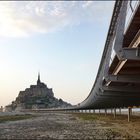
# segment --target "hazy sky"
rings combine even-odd
[[[41,73],[41,81],[46,83],[49,88],[53,88],[54,94],[57,98],[61,98],[66,101],[76,105],[87,97],[94,83],[94,82],[100,61],[106,38],[112,13],[114,2],[110,1],[80,1],[82,2],[74,1],[51,1],[53,2],[45,1],[40,2],[32,1],[29,2],[25,1],[14,2],[0,2],[0,105],[6,105],[12,102],[18,95],[19,91],[24,90],[32,84],[36,84],[38,71]]]

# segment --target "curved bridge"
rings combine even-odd
[[[115,3],[111,21],[103,53],[99,68],[95,82],[88,97],[82,102],[75,106],[68,109],[102,109],[122,107],[127,107],[140,106],[140,1],[128,1],[122,0],[124,1],[116,1]]]

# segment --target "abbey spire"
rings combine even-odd
[[[40,78],[40,73],[38,73],[38,77],[37,84],[38,85],[41,83]]]

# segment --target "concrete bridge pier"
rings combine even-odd
[[[116,108],[114,108],[114,118],[116,118]]]
[[[112,107],[111,109],[111,115],[112,113]]]
[[[130,120],[132,113],[132,108],[130,107],[128,107],[128,122],[130,122]]]
[[[99,111],[99,116],[101,113],[100,112],[100,108]]]
[[[105,109],[105,117],[107,114],[107,109]]]
[[[130,122],[130,108],[128,108],[128,122]]]
[[[119,108],[119,113],[121,116],[121,108]]]
[[[131,113],[130,111],[131,115],[133,115],[133,110],[132,109],[134,108],[131,108]]]

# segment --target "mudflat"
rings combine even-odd
[[[116,119],[113,118],[113,115],[107,115],[106,117],[103,113],[102,115],[89,113],[89,114],[79,113],[75,113],[53,112],[46,112],[44,113],[29,113],[34,117],[30,117],[22,120],[13,120],[15,121],[8,120],[0,123],[0,139],[139,139],[140,137],[140,117],[136,116],[132,118],[131,122],[127,123],[127,116],[121,115],[123,116],[116,116]],[[10,115],[13,116],[14,114]]]

